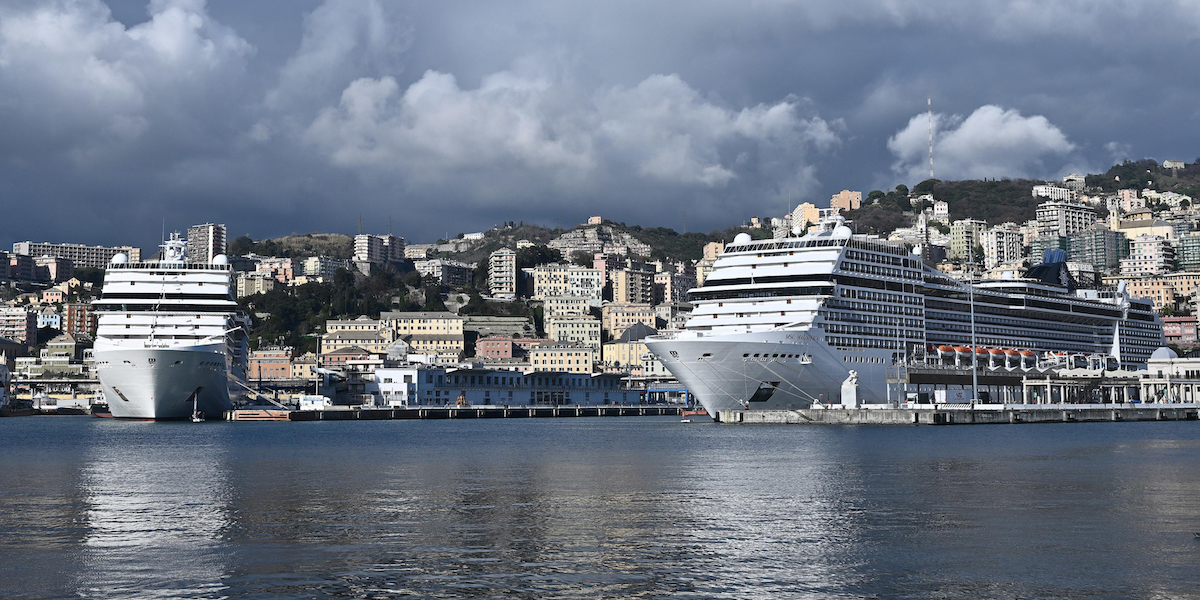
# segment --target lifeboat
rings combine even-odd
[[[989,366],[994,367],[1005,367],[1005,355],[1004,350],[997,348],[988,349],[989,357]]]
[[[1005,355],[1005,364],[1006,368],[1012,368],[1019,367],[1021,363],[1021,354],[1017,350],[1009,349],[1004,349],[1003,351]]]
[[[1021,356],[1022,362],[1022,366],[1027,367],[1033,367],[1037,365],[1037,354],[1028,350],[1020,350],[1019,353]]]

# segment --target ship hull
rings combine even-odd
[[[861,403],[884,403],[888,401],[885,373],[893,352],[885,349],[835,350],[805,332],[780,331],[703,337],[647,338],[646,345],[665,366],[704,406],[715,419],[721,410],[781,410],[810,408],[815,404],[841,404],[841,385],[853,369],[859,376],[857,400]]]
[[[193,406],[207,418],[217,418],[232,408],[231,381],[227,356],[222,344],[187,348],[123,349],[98,349],[95,353],[100,384],[113,417],[129,419],[174,420],[190,418],[193,412]]]

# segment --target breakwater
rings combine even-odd
[[[1200,419],[1200,403],[1183,404],[1050,404],[1030,405],[1024,404],[929,407],[911,408],[886,408],[775,410],[750,411],[734,410],[720,411],[719,420],[726,423],[841,425],[943,425],[1090,422],[1151,421],[1192,421]]]

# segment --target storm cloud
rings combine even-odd
[[[257,238],[307,231],[355,232],[361,215],[368,231],[381,231],[390,215],[397,233],[417,242],[484,228],[509,219],[571,226],[592,214],[650,226],[706,230],[730,225],[754,215],[778,215],[801,201],[826,205],[833,191],[912,185],[928,176],[928,95],[934,102],[935,176],[942,179],[997,177],[1052,178],[1072,171],[1101,170],[1120,158],[1195,159],[1200,110],[1194,101],[1200,5],[1165,1],[1049,1],[854,0],[840,3],[797,2],[495,2],[413,3],[332,0],[255,2],[184,0],[20,0],[0,6],[0,187],[7,215],[0,227],[4,239],[153,246],[163,230],[211,220]]]

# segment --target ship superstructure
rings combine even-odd
[[[839,402],[841,386],[852,370],[858,373],[858,401],[865,403],[887,403],[886,368],[897,363],[938,355],[938,348],[989,347],[1022,365],[1025,359],[1050,354],[1104,356],[1123,366],[1141,366],[1163,342],[1161,323],[1148,300],[1133,299],[1121,291],[1073,290],[1062,264],[1046,266],[1031,276],[972,284],[955,280],[929,267],[903,245],[853,233],[839,220],[830,220],[804,237],[756,241],[740,233],[715,263],[703,286],[688,292],[695,307],[683,331],[647,338],[647,346],[714,416],[721,410],[786,409]],[[972,345],[972,307],[975,321],[975,341]]]
[[[219,254],[209,263],[185,262],[186,243],[175,234],[162,245],[163,253],[160,261],[131,262],[122,253],[115,256],[106,271],[102,297],[93,303],[99,316],[94,356],[101,387],[114,417],[144,419],[184,419],[193,415],[193,409],[210,417],[220,416],[245,389],[249,318],[239,310],[231,288],[231,268],[225,256]]]

